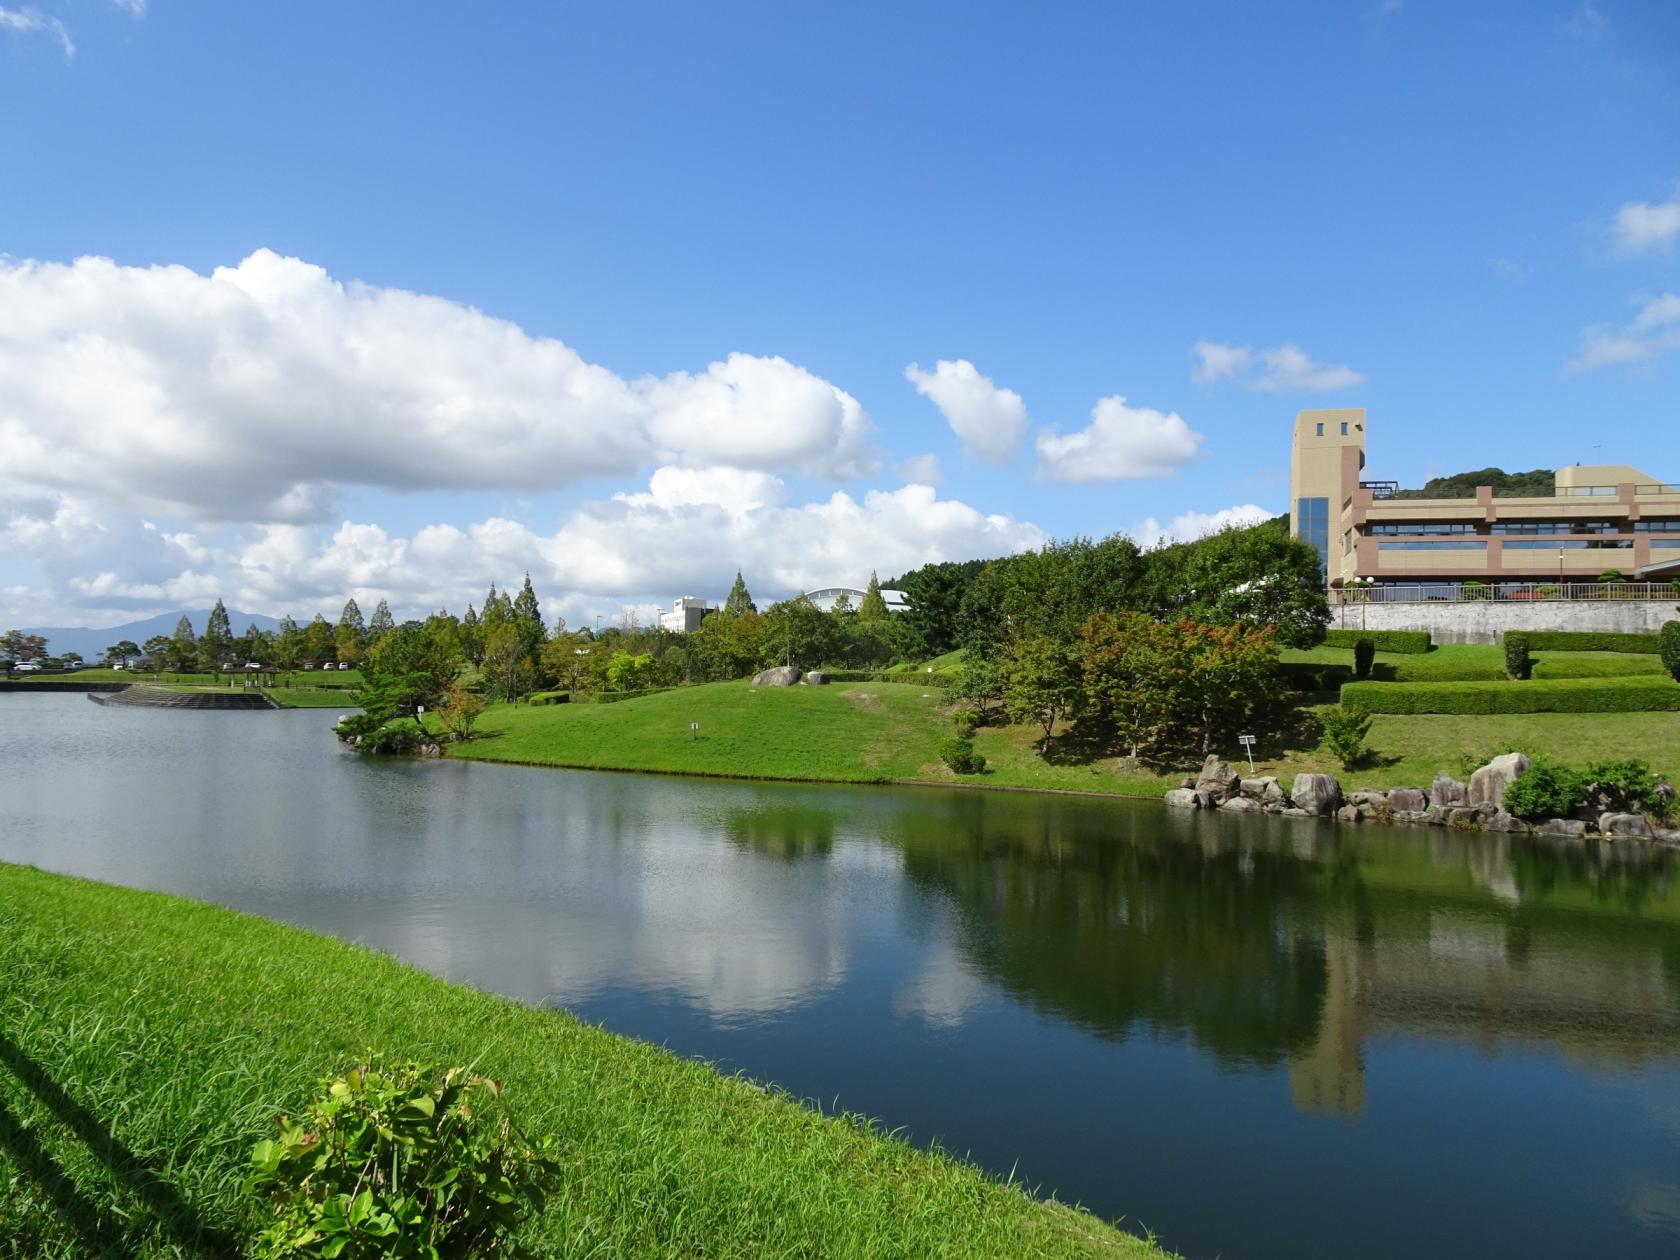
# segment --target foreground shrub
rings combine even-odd
[[[1657,654],[1659,650],[1658,635],[1642,633],[1584,631],[1530,631],[1525,633],[1532,651],[1588,652],[1595,651],[1647,654]]]
[[[383,719],[369,713],[360,713],[347,716],[336,725],[335,732],[340,740],[346,740],[358,736],[366,736],[380,729],[384,723]]]
[[[1543,760],[1537,760],[1506,789],[1503,801],[1504,810],[1517,817],[1529,820],[1570,816],[1586,801],[1588,783],[1579,773]]]
[[[256,1144],[246,1192],[259,1192],[273,1204],[277,1218],[246,1253],[254,1258],[315,1257],[360,1260],[384,1257],[468,1258],[516,1255],[511,1236],[525,1217],[540,1209],[559,1169],[547,1150],[536,1151],[517,1137],[497,1106],[500,1091],[496,1083],[457,1066],[444,1071],[410,1062],[385,1063],[372,1053],[342,1076],[322,1081],[301,1122],[279,1118],[280,1137]]]
[[[970,707],[964,707],[954,711],[952,715],[953,724],[958,738],[966,738],[971,736],[982,723],[983,715],[980,710]]]
[[[1325,632],[1324,646],[1342,648],[1354,648],[1360,639],[1369,639],[1378,651],[1405,654],[1423,654],[1432,650],[1431,632],[1427,631],[1395,631],[1331,629]]]
[[[1504,651],[1507,675],[1514,680],[1525,681],[1531,678],[1534,665],[1528,637],[1524,634],[1516,632],[1507,632],[1504,637]]]
[[[1583,774],[1587,790],[1601,809],[1622,812],[1638,811],[1659,808],[1662,804],[1658,791],[1658,780],[1648,764],[1636,759],[1595,762],[1587,766]]]
[[[961,775],[978,774],[984,771],[987,759],[976,753],[972,740],[960,737],[953,737],[942,742],[940,754],[944,764],[954,772]]]
[[[1550,679],[1527,682],[1440,682],[1412,683],[1350,682],[1341,687],[1342,703],[1356,703],[1375,714],[1477,714],[1559,712],[1657,712],[1680,711],[1680,687],[1662,676],[1637,675],[1618,678]]]
[[[1664,623],[1659,638],[1659,655],[1664,667],[1675,681],[1680,682],[1680,621],[1669,621]]]
[[[359,750],[372,753],[395,755],[415,753],[422,741],[424,733],[417,727],[406,724],[382,727],[363,736]]]
[[[1354,643],[1354,671],[1356,678],[1365,679],[1370,677],[1376,649],[1373,641],[1368,637],[1362,637]]]
[[[1369,755],[1366,742],[1373,716],[1359,705],[1344,705],[1324,710],[1320,716],[1324,746],[1337,758],[1342,770],[1354,770],[1364,763]]]

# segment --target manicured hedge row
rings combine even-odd
[[[1290,689],[1299,692],[1334,692],[1344,684],[1353,680],[1353,669],[1350,665],[1313,662],[1283,662],[1278,665],[1279,674]]]
[[[1428,653],[1432,648],[1431,633],[1426,631],[1330,629],[1326,632],[1324,646],[1351,649],[1360,638],[1370,639],[1377,651],[1406,654]]]
[[[649,696],[674,689],[669,687],[660,687],[634,691],[610,691],[578,692],[573,694],[573,702],[582,703],[607,704]]]
[[[1659,654],[1659,636],[1655,634],[1611,632],[1525,631],[1531,651],[1601,651],[1646,654]]]
[[[888,682],[909,685],[923,685],[938,688],[953,687],[960,677],[960,671],[906,671],[900,672],[840,669],[824,669],[822,671],[831,682]]]
[[[1359,705],[1369,712],[1381,714],[1488,714],[1566,712],[1572,713],[1680,711],[1680,686],[1661,676],[1642,675],[1617,678],[1562,679],[1495,682],[1349,683],[1340,688],[1343,705]]]
[[[527,697],[526,704],[533,706],[540,706],[567,703],[570,701],[570,691],[544,691],[533,693]]]

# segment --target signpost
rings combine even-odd
[[[697,741],[699,728],[699,722],[691,722],[691,742]]]
[[[1255,772],[1252,748],[1256,741],[1255,736],[1245,734],[1238,737],[1238,741],[1245,749],[1248,759],[1252,776]]]

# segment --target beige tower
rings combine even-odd
[[[1335,583],[1352,570],[1353,555],[1342,546],[1344,512],[1358,487],[1365,453],[1365,412],[1363,408],[1302,410],[1296,418],[1291,448],[1290,533],[1312,544],[1319,551],[1327,583]]]

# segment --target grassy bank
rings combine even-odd
[[[261,1207],[239,1193],[252,1143],[271,1134],[275,1115],[298,1111],[316,1080],[368,1045],[392,1053],[469,1064],[503,1082],[516,1122],[533,1135],[554,1134],[563,1148],[564,1183],[528,1236],[543,1254],[606,1257],[765,1255],[1160,1256],[1160,1251],[1083,1213],[1032,1198],[950,1158],[915,1150],[851,1120],[822,1117],[785,1097],[570,1019],[447,983],[354,946],[216,907],[0,865],[0,1232],[0,1254],[30,1257],[224,1255],[259,1227]]]
[[[1495,681],[1507,678],[1504,650],[1500,645],[1454,644],[1437,646],[1428,653],[1412,654],[1376,652],[1372,677],[1378,681],[1411,682],[1460,681]],[[1536,679],[1594,678],[1664,674],[1661,662],[1656,655],[1612,652],[1547,651],[1534,653]],[[1355,657],[1351,649],[1322,646],[1309,649],[1285,649],[1280,656],[1286,662],[1345,666],[1351,675]]]
[[[1039,752],[1036,729],[1019,726],[986,727],[975,733],[976,748],[990,763],[984,775],[957,777],[938,760],[939,743],[950,734],[947,699],[938,689],[891,683],[834,684],[826,687],[754,688],[745,683],[722,683],[665,692],[613,705],[491,706],[480,722],[481,739],[451,748],[452,756],[591,768],[846,782],[900,781],[1160,796],[1195,763],[1152,769],[1081,748],[1075,738],[1053,741],[1048,759]],[[1515,747],[1570,763],[1636,754],[1670,777],[1680,778],[1680,716],[1663,713],[1626,714],[1402,715],[1376,717],[1369,741],[1377,756],[1371,766],[1349,774],[1315,746],[1315,738],[1274,741],[1255,750],[1258,771],[1286,777],[1305,771],[1325,772],[1370,786],[1425,785],[1440,771],[1462,776],[1461,760]],[[1220,753],[1241,763],[1242,749],[1230,746]]]

